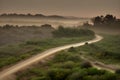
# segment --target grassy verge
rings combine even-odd
[[[104,39],[101,41],[97,43],[86,45],[79,48],[79,49],[81,52],[82,53],[83,53],[88,56],[93,57],[96,59],[101,61],[105,63],[112,64],[119,64],[120,66],[120,35],[103,35]]]
[[[50,60],[39,64],[31,69],[26,70],[26,71],[19,72],[17,79],[18,80],[118,80],[120,79],[120,75],[119,74],[115,74],[108,72],[104,70],[99,70],[95,68],[94,68],[89,64],[91,63],[85,62],[80,58],[80,54],[78,49],[72,48],[69,49],[64,51],[58,52],[58,54],[57,54]]]
[[[33,40],[27,41],[23,43],[19,44],[10,45],[2,47],[0,47],[0,68],[1,68],[8,65],[12,64],[27,58],[31,57],[31,56],[46,50],[50,48],[51,48],[64,45],[67,44],[79,42],[89,40],[94,38],[94,36],[83,36],[85,37],[81,36],[83,37],[79,37],[65,38],[56,38],[41,40]]]

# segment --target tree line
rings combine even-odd
[[[55,37],[74,37],[87,36],[94,36],[95,33],[92,31],[88,29],[74,28],[67,27],[59,26],[58,29],[53,31],[54,38]]]
[[[93,25],[96,26],[109,26],[107,25],[112,26],[120,26],[120,19],[117,19],[116,16],[115,16],[108,14],[105,16],[103,16],[103,15],[92,18]]]

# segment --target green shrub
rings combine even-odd
[[[73,72],[68,76],[66,80],[83,80],[83,77],[87,75],[87,73],[86,69],[80,69],[79,67],[79,69],[75,71],[73,69]]]
[[[72,54],[69,52],[60,52],[62,53],[58,54],[55,56],[53,61],[56,62],[61,62],[70,61],[77,62],[81,61],[80,55],[78,54]]]
[[[76,52],[76,49],[73,47],[71,47],[67,50],[70,52]]]
[[[57,30],[53,31],[53,35],[56,37],[75,37],[88,36],[94,36],[94,32],[90,30],[86,29],[74,28],[66,27],[68,28],[60,26],[59,26]]]
[[[59,68],[70,69],[74,68],[76,65],[76,63],[72,61],[68,61],[61,63],[57,63],[53,65],[53,68]]]
[[[88,71],[88,75],[101,75],[105,74],[105,70],[99,70],[95,68],[88,68],[87,73]]]
[[[67,69],[59,69],[61,68],[57,69],[58,68],[54,69],[50,69],[47,73],[47,76],[50,77],[51,80],[65,80],[67,76],[71,73],[71,71]]]
[[[81,63],[81,68],[88,68],[92,67],[91,63],[87,61],[85,61]]]
[[[105,74],[100,77],[100,80],[116,80],[116,74],[106,72]]]
[[[43,77],[34,77],[31,79],[29,80],[52,80],[50,78],[46,76],[41,76]]]
[[[120,69],[118,69],[114,72],[117,74],[120,74]]]

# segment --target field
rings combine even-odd
[[[94,34],[87,35],[82,33],[85,36],[81,36],[79,37],[75,35],[71,37],[69,35],[68,39],[66,36],[66,38],[64,37],[52,37],[44,39],[37,38],[28,40],[23,42],[16,43],[2,46],[0,48],[0,68],[4,68],[2,67],[13,64],[19,61],[23,60],[32,56],[33,55],[37,54],[46,50],[50,48],[51,48],[64,45],[67,44],[75,43],[83,41],[89,40],[94,38]],[[50,33],[54,36],[57,34],[59,34],[60,36],[61,32],[60,34],[58,33],[55,34],[53,33],[54,34]],[[70,28],[65,28],[65,30],[66,30]],[[67,35],[65,34],[61,34],[65,36]],[[76,30],[78,29],[73,29],[73,31]],[[58,30],[55,30],[59,32],[59,28]],[[77,34],[79,33],[75,33],[73,34]],[[71,31],[72,29],[72,28],[70,29]],[[68,33],[70,33],[69,30]],[[81,33],[81,28],[80,31]],[[82,30],[85,31],[87,30]]]
[[[116,73],[115,74],[104,70],[99,70],[95,68],[92,67],[90,63],[85,61],[80,58],[81,54],[77,48],[70,48],[70,49],[59,52],[51,59],[46,60],[46,62],[41,62],[33,67],[34,68],[29,69],[25,71],[21,71],[17,73],[16,72],[17,78],[17,80],[80,80],[78,79],[83,80],[119,80],[120,78],[120,74]]]
[[[119,60],[120,54],[120,35],[110,35],[100,34],[105,38],[101,41],[96,43],[90,44],[89,43],[81,47],[76,48],[72,47],[70,49],[58,52],[56,55],[52,56],[49,58],[42,61],[37,64],[30,66],[32,67],[28,69],[23,71],[18,72],[15,74],[17,80],[80,80],[78,79],[85,80],[119,80],[120,78],[119,70],[116,71],[116,73],[112,73],[108,71],[103,70],[99,70],[95,68],[88,62],[82,59],[81,60],[81,55],[83,55],[87,58],[93,59],[104,63],[106,64],[119,65],[120,63],[119,64],[120,58]],[[61,26],[57,28],[59,29],[50,29],[49,31],[50,35],[47,39],[47,36],[43,37],[45,38],[38,37],[38,35],[43,35],[46,33],[44,32],[41,34],[38,30],[37,37],[28,37],[28,39],[24,39],[23,37],[23,41],[17,42],[10,44],[6,44],[1,46],[0,49],[0,70],[5,69],[5,67],[8,67],[22,60],[24,60],[31,57],[36,54],[40,53],[48,49],[64,45],[69,44],[85,41],[93,39],[95,37],[94,34],[96,34],[92,31],[87,29],[73,28],[65,28]],[[26,28],[21,29],[23,30],[19,30],[21,34],[24,29],[30,32],[30,31],[34,33],[38,28],[32,28],[27,30]],[[15,28],[4,28],[6,29],[1,28],[5,31],[9,29],[13,34]],[[46,29],[44,28],[39,29],[43,31],[42,29]],[[22,36],[26,36],[27,37],[28,36],[24,35]],[[7,37],[5,34],[4,37],[5,35],[7,39]],[[23,34],[28,34],[26,33],[25,33]],[[33,34],[35,35],[37,33]],[[3,39],[2,39],[3,41],[5,40]]]
[[[0,46],[11,44],[13,44],[17,43],[22,42],[33,39],[41,39],[52,38],[52,31],[54,31],[54,27],[53,29],[52,26],[48,25],[36,26],[19,26],[7,25],[3,25],[5,26],[0,26]],[[46,26],[47,27],[42,27],[42,26]]]
[[[120,35],[101,35],[105,38],[103,40],[97,43],[86,45],[79,48],[79,49],[81,52],[82,53],[83,53],[88,56],[93,57],[96,59],[108,64],[118,64],[116,65],[120,64]]]
[[[18,77],[17,76],[17,80],[80,80],[78,79],[85,80],[119,80],[120,78],[120,74],[118,73],[111,73],[107,71],[103,70],[99,70],[95,68],[92,67],[90,63],[83,60],[82,60],[80,56],[85,54],[86,58],[94,58],[96,60],[101,61],[107,64],[120,64],[119,62],[120,60],[119,58],[120,54],[120,36],[118,35],[108,35],[102,34],[103,37],[104,35],[104,39],[101,41],[97,43],[91,44],[87,44],[84,46],[76,48],[71,47],[70,49],[59,52],[51,59],[46,60],[46,62],[41,62],[33,67],[34,68],[29,69],[25,71],[21,72],[21,74],[16,73]]]

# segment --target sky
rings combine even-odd
[[[37,14],[54,15],[71,16],[82,17],[93,17],[99,15],[112,14],[120,18],[120,0],[0,0],[0,14],[5,13],[21,13],[25,14],[29,13],[33,14]]]

